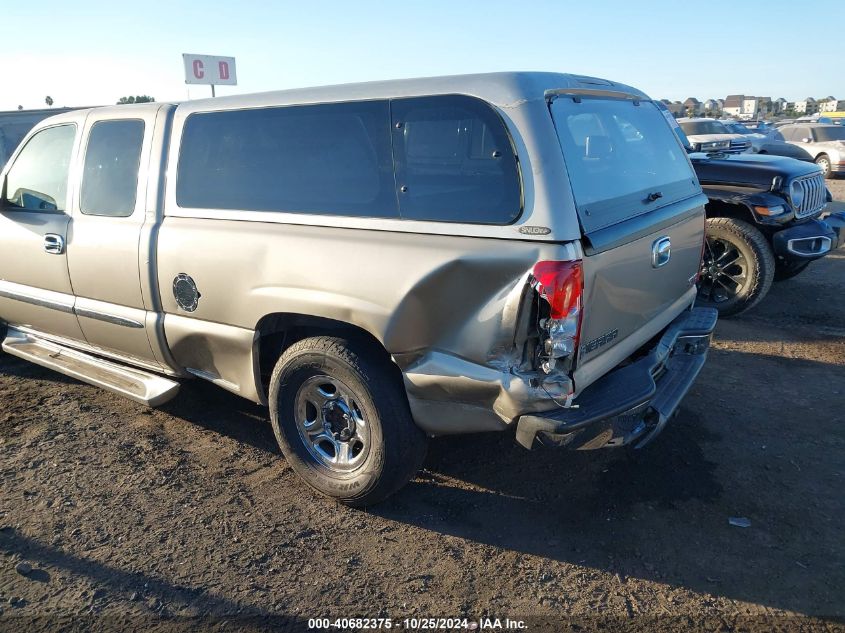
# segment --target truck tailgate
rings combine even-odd
[[[695,294],[695,279],[700,265],[704,220],[705,196],[695,196],[655,212],[656,218],[639,217],[596,233],[585,238],[584,277],[584,309],[575,384],[579,392],[597,377],[623,360],[653,337],[693,301]]]

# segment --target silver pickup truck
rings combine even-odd
[[[631,87],[595,78],[549,73],[504,73],[325,87],[168,104],[105,107],[71,112],[44,120],[27,135],[0,175],[0,318],[4,351],[155,407],[175,396],[182,380],[198,377],[267,407],[285,459],[311,487],[351,505],[374,504],[404,485],[422,465],[428,435],[510,430],[526,449],[542,443],[581,448],[645,444],[665,426],[703,365],[716,318],[714,310],[693,308],[704,240],[705,198],[685,152],[663,116],[646,95]]]

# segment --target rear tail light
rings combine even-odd
[[[583,281],[582,261],[543,261],[536,264],[532,272],[532,284],[539,295],[549,305],[549,318],[541,320],[540,326],[543,333],[541,356],[541,368],[549,374],[555,367],[557,360],[573,356],[579,342],[582,307]]]

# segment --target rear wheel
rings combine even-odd
[[[321,493],[353,506],[365,506],[379,502],[400,488],[415,475],[421,466],[426,452],[427,438],[420,428],[413,422],[401,378],[386,356],[375,352],[365,343],[342,338],[321,336],[305,339],[294,344],[283,353],[276,365],[271,378],[269,400],[272,426],[279,446],[294,471],[309,485]]]
[[[774,281],[782,281],[790,279],[796,276],[805,270],[809,265],[811,261],[799,261],[795,262],[781,261],[777,261],[774,276]]]
[[[775,270],[775,262],[771,249],[762,233],[749,223],[731,218],[711,218],[706,220],[706,243],[698,289],[697,305],[716,308],[722,316],[732,316],[751,309],[766,295],[772,283]]]
[[[822,169],[823,174],[825,178],[832,178],[831,164],[830,159],[826,154],[822,154],[816,158],[815,163],[817,165]]]

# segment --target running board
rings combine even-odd
[[[136,402],[150,406],[157,406],[171,400],[179,390],[179,383],[158,375],[103,359],[56,343],[45,340],[9,327],[6,337],[2,343],[2,349],[10,354],[128,398]]]

